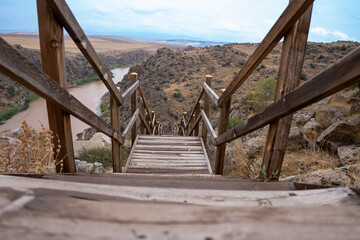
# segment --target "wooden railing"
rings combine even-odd
[[[211,76],[207,76],[204,85],[187,121],[182,120],[178,125],[178,133],[182,135],[199,135],[199,125],[202,119],[202,135],[205,145],[208,131],[216,146],[215,165],[215,174],[223,174],[225,152],[227,143],[264,126],[270,124],[262,165],[265,166],[267,176],[272,176],[274,172],[278,173],[273,180],[277,179],[280,173],[290,129],[292,118],[292,113],[360,81],[360,48],[356,49],[300,86],[300,77],[303,65],[312,10],[313,0],[291,0],[288,6],[249,59],[219,98],[211,88]],[[229,116],[231,105],[231,97],[275,46],[284,37],[278,78],[274,102],[264,110],[242,123],[231,129],[228,129]],[[214,131],[209,120],[209,103],[210,99],[220,110],[218,133]],[[203,110],[199,111],[202,97],[203,99]]]
[[[133,144],[137,134],[136,120],[141,120],[140,134],[158,134],[161,125],[156,120],[155,113],[150,111],[136,73],[131,73],[131,86],[121,94],[112,79],[111,75],[101,61],[93,47],[68,6],[64,0],[37,0],[40,46],[43,71],[39,69],[25,58],[4,40],[0,37],[0,71],[39,95],[46,100],[50,130],[60,139],[61,149],[57,159],[63,159],[63,172],[71,173],[76,171],[74,158],[73,143],[71,130],[70,115],[72,115],[108,136],[112,139],[112,159],[114,172],[121,172],[121,146],[131,131],[132,142]],[[110,92],[111,126],[100,118],[67,91],[65,74],[64,43],[64,27]],[[131,117],[123,133],[120,132],[120,106],[131,100]],[[141,97],[140,108],[137,108],[137,91]]]

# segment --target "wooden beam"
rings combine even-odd
[[[41,53],[42,67],[43,71],[47,74],[54,80],[66,91],[67,87],[65,68],[65,59],[63,27],[58,23],[51,9],[48,5],[45,0],[37,0],[38,21],[39,27],[39,36]],[[72,173],[76,172],[72,135],[71,127],[70,114],[65,111],[47,99],[46,103],[48,115],[49,127],[54,136],[54,145],[57,146],[57,142],[59,139],[61,147],[59,154],[56,153],[56,149],[54,149],[54,158],[57,156],[56,172]],[[61,161],[62,161],[63,168],[59,163]]]
[[[279,74],[275,96],[275,101],[298,86],[300,82],[300,78],[303,66],[306,49],[307,40],[311,18],[312,8],[311,5],[301,18],[297,22],[291,30],[285,37],[283,44],[282,54],[281,56]],[[278,180],[286,149],[292,121],[292,114],[273,122],[270,124],[264,154],[262,166],[265,166],[267,175],[262,177],[271,176],[275,173],[277,173],[272,180]]]
[[[200,116],[200,102],[196,104],[195,111],[195,116]],[[195,136],[199,136],[199,124],[196,124],[195,131]]]
[[[204,92],[204,89],[202,89],[197,100],[193,109],[192,108],[191,114],[188,120],[187,125],[189,125],[192,120],[192,117],[194,113],[196,110],[196,105],[199,104],[199,103]]]
[[[209,95],[208,97],[206,93],[204,96],[204,102],[203,109],[205,113],[205,115],[210,117],[210,104]],[[203,125],[202,123],[202,138],[205,146],[207,146],[207,128],[204,123]],[[213,76],[209,75],[206,75],[206,81],[205,81],[208,86],[211,87],[212,80]]]
[[[202,117],[203,116],[199,114],[191,129],[189,131],[189,135],[190,137],[192,133],[196,128],[199,124],[200,121]]]
[[[218,100],[219,99],[218,95],[211,89],[212,88],[208,86],[208,83],[207,85],[205,81],[203,84],[203,87],[205,91],[206,92],[208,97],[217,105],[218,105]]]
[[[226,132],[228,129],[229,118],[231,105],[231,99],[230,97],[220,109],[220,113],[218,130],[218,134],[220,135]],[[215,163],[215,173],[218,174],[223,175],[224,164],[225,160],[226,144],[228,143],[223,143],[221,144],[216,146]]]
[[[139,109],[136,109],[136,110],[129,121],[127,125],[122,134],[122,138],[125,140],[129,134],[131,130],[135,124],[139,114]]]
[[[140,111],[139,116],[141,121],[144,125],[145,126],[148,133],[149,135],[151,131],[151,130],[145,118],[141,112]]]
[[[140,96],[140,114],[143,115],[145,111],[145,108],[143,99]],[[143,121],[140,121],[140,134],[145,134],[145,126]]]
[[[132,116],[137,110],[139,113],[139,109],[137,107],[137,94],[136,90],[139,85],[139,81],[137,79],[138,74],[134,72],[130,74],[130,78],[131,84],[137,86],[137,87],[132,89],[135,89],[131,91],[131,112]],[[136,139],[137,133],[137,126],[136,122],[137,118],[136,116],[131,132],[132,145],[134,144]],[[132,87],[133,86],[129,87],[132,88]]]
[[[256,68],[261,62],[276,45],[280,40],[292,27],[313,2],[313,0],[298,0],[290,3],[281,15],[255,51],[234,79],[227,88],[225,92],[221,95],[218,102],[218,106],[222,107],[226,100],[228,100],[231,96],[243,83],[250,75]]]
[[[117,141],[114,139],[112,139],[112,158],[113,172],[120,172],[122,171],[121,160],[121,144]],[[120,132],[120,107],[112,96],[110,96],[110,101],[111,121],[111,125],[116,131]]]
[[[210,133],[211,136],[214,141],[217,137],[217,134],[213,128],[204,110],[201,110],[201,115],[205,126]]]
[[[46,1],[52,9],[57,18],[65,28],[70,36],[91,65],[102,81],[103,81],[110,93],[115,99],[119,105],[122,105],[122,99],[120,94],[117,90],[117,88],[111,77],[111,75],[98,56],[95,50],[70,9],[65,0],[46,0]]]
[[[278,100],[262,111],[241,124],[218,136],[215,142],[215,146],[230,141],[253,131],[294,112],[322,99],[335,93],[360,81],[360,46],[335,63],[307,81]]]
[[[122,142],[121,135],[100,118],[74,97],[70,94],[56,82],[38,68],[24,57],[0,37],[0,71],[6,75],[39,95],[45,99],[55,103],[65,111],[71,114],[91,126],[109,136],[109,137],[117,139],[121,144]]]
[[[125,104],[132,96],[134,92],[138,89],[139,85],[140,85],[139,80],[138,80],[133,83],[130,84],[132,84],[126,91],[121,94],[121,96],[123,100],[123,104]]]
[[[145,107],[146,110],[149,115],[151,112],[146,100],[144,93],[141,86],[139,85],[138,89],[141,97],[143,100]],[[149,117],[150,119],[150,114]]]

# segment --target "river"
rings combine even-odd
[[[28,125],[37,130],[41,128],[41,122],[48,129],[48,123],[46,107],[46,103],[43,97],[31,102],[28,109],[15,115],[4,124],[0,126],[0,132],[7,130],[11,130],[15,129],[20,128],[21,124],[25,119]],[[69,89],[69,92],[81,102],[91,110],[98,115],[100,115],[99,107],[101,98],[107,91],[106,87],[102,81],[96,81],[81,86]],[[84,123],[71,115],[71,122],[73,139],[76,140],[76,134],[81,132],[90,126]],[[129,68],[118,68],[112,70],[114,77],[113,79],[116,84],[121,81],[124,75],[128,72]]]

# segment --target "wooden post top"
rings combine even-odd
[[[221,89],[221,92],[224,93],[226,89],[224,88],[225,89]]]
[[[130,73],[131,76],[138,76],[138,73],[134,72]]]
[[[187,112],[183,112],[183,115],[187,115]]]
[[[211,75],[206,75],[206,78],[213,78],[213,76]]]
[[[120,92],[120,87],[118,87],[117,88]]]

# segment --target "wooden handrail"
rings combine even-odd
[[[183,113],[182,118],[182,122],[185,129],[187,129],[188,124],[187,126],[185,116]]]
[[[202,116],[200,113],[199,115],[195,121],[192,127],[189,131],[189,137],[195,129],[196,127],[199,123],[202,118]]]
[[[276,45],[281,39],[285,35],[308,8],[312,4],[314,0],[298,0],[294,1],[291,1],[288,6],[276,22],[252,55],[234,79],[229,85],[224,93],[220,97],[218,102],[218,106],[222,107],[223,105],[231,96],[243,83],[250,75],[256,68],[260,63]]]
[[[51,101],[56,104],[64,110],[91,126],[110,137],[115,139],[119,142],[122,143],[121,135],[74,97],[41,70],[29,61],[18,52],[13,47],[0,37],[0,71],[6,75],[39,95],[45,99]]]
[[[141,97],[142,98],[145,105],[146,110],[149,115],[150,120],[151,119],[150,112],[151,114],[150,108],[148,106],[144,93],[141,86],[139,86],[139,89],[138,87]]]
[[[202,89],[196,102],[193,109],[192,110],[187,123],[187,125],[188,127],[191,122],[193,116],[196,110],[196,105],[199,104],[199,103],[204,92],[204,89]]]
[[[222,134],[215,139],[215,145],[219,145],[223,143],[228,142],[253,131],[294,112],[322,99],[334,93],[352,85],[360,81],[360,46],[328,68],[324,70],[287,94],[269,106],[263,111],[244,122]]]
[[[217,137],[217,134],[213,128],[205,112],[203,111],[205,110],[201,110],[201,115],[204,123],[206,127],[210,133],[211,136],[214,141]]]
[[[68,33],[85,57],[89,62],[95,71],[106,86],[111,94],[119,105],[123,104],[122,98],[117,90],[117,88],[111,77],[111,75],[100,59],[92,45],[67,4],[64,0],[46,0],[46,1],[52,9],[55,14],[57,18],[67,31]]]
[[[130,99],[132,94],[137,90],[140,84],[139,85],[139,80],[138,80],[133,84],[121,95],[123,100],[123,104],[124,104]]]
[[[144,125],[146,128],[149,134],[150,132],[151,134],[151,130],[145,118],[141,112],[139,112],[139,117],[141,121]]]
[[[208,83],[207,85],[205,81],[203,84],[203,86],[205,91],[209,97],[216,105],[217,107],[219,98],[218,96],[208,85]]]
[[[139,111],[139,110],[138,107],[132,116],[122,134],[122,137],[124,141],[125,141],[132,128],[136,122],[137,117],[138,119]]]

